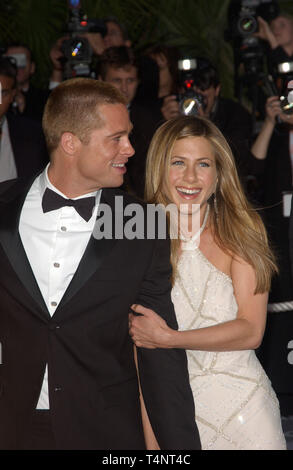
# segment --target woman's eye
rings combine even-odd
[[[200,166],[203,167],[209,167],[210,166],[209,163],[205,162],[200,162]]]
[[[182,161],[174,161],[173,160],[172,165],[179,166],[184,164],[184,162]]]

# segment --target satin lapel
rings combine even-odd
[[[35,278],[23,246],[19,233],[19,222],[21,211],[27,192],[28,191],[23,192],[14,199],[6,204],[5,209],[1,212],[0,223],[0,242],[17,276],[31,296],[41,309],[46,316],[50,317],[50,316]],[[31,182],[26,189],[28,190],[31,184]],[[37,308],[35,312],[40,312]]]
[[[71,299],[100,267],[107,256],[113,248],[117,241],[114,237],[110,239],[103,238],[99,240],[91,236],[88,245],[70,284],[69,285],[54,315],[56,317],[60,308]],[[100,208],[102,203],[107,205],[111,208],[113,233],[115,233],[114,229],[115,217],[115,211],[114,190],[103,190],[100,203]]]

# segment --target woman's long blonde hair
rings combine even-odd
[[[165,123],[158,129],[152,139],[148,153],[146,168],[146,181],[145,194],[147,202],[157,204],[167,205],[171,202],[166,190],[169,186],[168,179],[172,150],[176,141],[188,137],[203,137],[208,140],[215,152],[216,165],[218,182],[216,191],[217,209],[216,213],[213,196],[210,202],[210,220],[216,241],[222,249],[242,258],[254,268],[256,275],[256,288],[255,293],[261,293],[269,290],[272,276],[277,270],[274,256],[268,244],[267,234],[263,223],[256,211],[249,203],[246,198],[239,179],[231,150],[226,140],[221,132],[212,122],[207,119],[196,116],[180,116]],[[171,239],[171,261],[174,274],[176,269],[180,244],[179,239]]]

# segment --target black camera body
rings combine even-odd
[[[264,50],[263,45],[260,39],[254,35],[258,30],[258,16],[262,17],[265,21],[270,21],[278,16],[279,12],[279,8],[277,0],[232,0],[229,6],[228,13],[228,17],[229,29],[226,30],[225,35],[226,40],[232,40],[233,42],[235,57],[235,64],[244,64],[244,76],[248,83],[256,82],[263,73],[264,65]]]
[[[267,97],[272,96],[279,96],[280,104],[283,113],[289,115],[293,115],[293,94],[291,90],[292,87],[287,85],[293,80],[293,62],[289,62],[280,64],[279,65],[278,69],[279,75],[277,80],[278,84],[278,88],[272,76],[270,75],[266,76],[262,81],[262,88],[264,92]]]
[[[104,37],[107,31],[105,23],[101,20],[95,20],[89,19],[82,12],[80,4],[80,1],[69,0],[70,16],[67,26],[67,32],[70,33],[70,38],[63,41],[62,46],[62,51],[64,56],[63,63],[63,78],[66,79],[83,76],[87,77],[92,76],[91,66],[93,57],[93,51],[87,39],[81,36],[83,33],[92,32],[100,33]]]
[[[178,61],[178,68],[180,72],[180,80],[182,88],[184,88],[184,92],[177,95],[177,99],[179,103],[179,108],[181,113],[185,115],[197,115],[200,107],[204,106],[204,100],[201,94],[194,91],[194,73],[196,69],[197,65],[196,59],[184,59]]]
[[[243,0],[241,8],[239,13],[239,17],[236,26],[236,32],[242,36],[246,36],[255,33],[258,29],[257,12],[257,8],[252,5],[247,4],[252,2],[250,2]]]
[[[235,38],[239,37],[244,38],[253,34],[258,31],[258,22],[257,17],[260,16],[266,21],[270,21],[278,16],[280,10],[278,5],[277,0],[232,0],[230,5],[228,14],[230,26],[230,37]]]

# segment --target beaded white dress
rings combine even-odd
[[[286,450],[286,444],[282,430],[278,400],[264,371],[253,350],[221,352],[191,351],[187,351],[189,375],[194,398],[197,422],[203,450]],[[172,291],[172,297],[180,330],[189,330],[207,327],[236,318],[238,306],[235,299],[231,278],[219,270],[208,261],[198,248],[196,239],[188,242],[182,242],[182,253],[179,261],[177,278]]]

